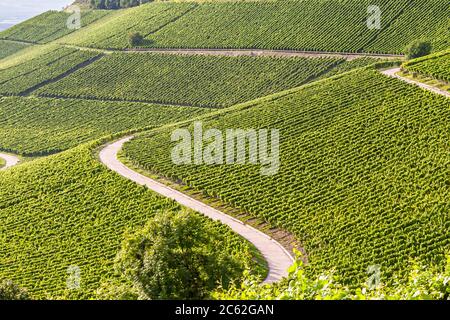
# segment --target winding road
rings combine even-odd
[[[282,245],[260,231],[234,218],[182,193],[156,181],[140,174],[125,166],[117,157],[118,152],[122,149],[123,144],[134,138],[130,136],[110,144],[105,147],[101,150],[99,155],[101,162],[109,168],[122,176],[135,182],[140,185],[144,185],[155,192],[161,195],[174,200],[180,204],[201,213],[210,218],[221,222],[252,243],[261,253],[267,262],[269,269],[268,275],[264,282],[269,283],[275,282],[280,280],[288,274],[287,269],[293,264],[293,258]]]
[[[20,162],[20,159],[12,155],[1,153],[0,154],[0,158],[4,159],[6,162],[5,166],[1,168],[0,169],[0,170],[4,170],[13,166],[14,166]]]
[[[401,72],[401,68],[392,68],[394,69],[390,69],[382,71],[381,70],[382,74],[383,74],[390,77],[399,79],[410,84],[418,86],[424,89],[432,92],[438,94],[442,95],[446,97],[450,98],[450,92],[428,85],[424,83],[407,78],[401,76],[396,73]]]

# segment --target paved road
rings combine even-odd
[[[16,157],[8,154],[0,153],[0,158],[2,158],[6,161],[6,165],[0,169],[1,170],[3,170],[11,167],[19,163],[20,159]]]
[[[211,207],[180,192],[142,175],[130,169],[117,159],[117,154],[121,149],[124,143],[129,141],[134,137],[128,137],[110,144],[100,151],[100,161],[110,169],[127,178],[141,185],[145,185],[150,189],[164,196],[174,200],[184,206],[192,209],[203,214],[208,217],[221,222],[252,243],[262,254],[268,263],[269,269],[268,275],[264,282],[269,283],[278,281],[287,275],[287,270],[293,262],[292,256],[277,242],[265,234],[248,225]]]
[[[355,59],[364,57],[390,59],[399,59],[404,57],[402,55],[359,53],[346,53],[330,52],[310,51],[288,50],[275,50],[253,49],[177,49],[155,48],[138,48],[134,49],[126,49],[125,52],[140,52],[153,53],[170,54],[193,55],[205,55],[228,56],[263,56],[286,57],[311,57],[315,58],[322,57],[332,57],[343,58],[350,61]]]
[[[412,84],[420,87],[424,89],[450,98],[450,92],[429,85],[407,78],[401,76],[396,74],[402,70],[399,68],[392,68],[394,69],[389,69],[381,72],[387,76],[399,79],[410,84]]]

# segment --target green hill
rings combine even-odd
[[[450,49],[442,52],[409,61],[402,66],[408,71],[430,77],[450,83]]]
[[[74,266],[80,268],[81,288],[74,293],[78,298],[85,299],[95,297],[95,291],[102,282],[118,276],[114,273],[113,262],[122,241],[124,232],[144,225],[148,219],[162,210],[178,211],[180,207],[172,201],[161,197],[109,171],[95,159],[91,151],[97,144],[91,143],[51,157],[29,163],[5,172],[0,172],[0,235],[1,252],[0,257],[0,279],[11,279],[31,292],[34,298],[58,298],[65,293],[68,274],[68,268]],[[226,227],[204,218],[204,223],[218,229],[225,236],[231,255],[251,249],[250,245],[234,234]]]
[[[152,103],[157,103],[206,107],[224,107],[243,102],[300,85],[312,80],[331,69],[335,66],[345,61],[344,59],[328,58],[317,59],[311,58],[234,57],[207,56],[193,55],[172,55],[137,53],[115,53],[104,57],[100,60],[58,81],[36,91],[37,95],[51,96],[134,101],[144,101]]]
[[[376,0],[369,3],[358,0],[289,0],[283,1],[231,2],[205,3],[152,3],[124,10],[81,31],[59,40],[60,42],[83,46],[123,49],[129,46],[127,39],[127,32],[139,32],[147,39],[142,46],[151,47],[190,48],[240,48],[289,49],[317,51],[402,53],[404,47],[417,38],[436,39],[436,49],[448,46],[449,34],[441,31],[448,27],[450,3],[442,0],[417,1],[411,0]],[[380,29],[368,28],[367,22],[372,13],[368,11],[368,4],[378,7],[381,12]]]
[[[4,31],[0,32],[0,39],[14,40],[32,43],[47,43],[68,34],[72,33],[75,29],[68,28],[67,23],[72,14],[71,12],[55,11],[49,11],[10,28]],[[84,27],[109,14],[110,11],[102,10],[81,11],[81,27]]]
[[[307,253],[311,272],[335,269],[342,280],[353,284],[365,282],[368,265],[382,265],[382,283],[392,282],[392,275],[402,275],[412,257],[430,263],[443,262],[445,251],[450,249],[449,228],[449,164],[448,142],[450,138],[450,100],[382,75],[377,71],[369,69],[349,73],[295,90],[245,104],[211,120],[203,119],[203,127],[224,130],[228,128],[256,129],[263,128],[280,129],[280,171],[272,176],[261,176],[260,165],[173,165],[171,151],[174,145],[170,137],[174,128],[152,132],[135,139],[125,146],[125,156],[135,165],[188,186],[193,189],[294,233],[299,238]]]
[[[15,53],[27,47],[29,45],[27,44],[21,43],[17,43],[9,41],[0,40],[0,59],[2,59]]]

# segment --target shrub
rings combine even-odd
[[[129,43],[131,47],[135,47],[140,45],[141,44],[142,44],[144,38],[143,37],[140,33],[136,32],[134,33],[130,33],[129,36]]]
[[[430,42],[428,42],[417,40],[419,41],[415,41],[406,47],[405,53],[408,59],[412,59],[424,56],[430,54],[432,49],[432,46]]]
[[[11,281],[9,280],[3,280],[5,281],[0,281],[0,300],[29,300],[30,298],[27,291],[25,289],[21,288]]]
[[[160,213],[148,222],[146,226],[134,234],[126,235],[120,251],[116,259],[116,267],[137,289],[142,299],[200,299],[208,297],[211,291],[220,286],[227,288],[235,280],[240,278],[245,267],[244,258],[238,255],[231,255],[229,250],[227,250],[225,236],[221,232],[207,224],[202,216],[188,211]]]

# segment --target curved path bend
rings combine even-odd
[[[20,159],[12,155],[1,153],[0,154],[0,158],[4,159],[6,162],[5,166],[1,168],[0,169],[0,170],[4,170],[13,166],[14,166],[19,163]]]
[[[390,69],[382,71],[382,75],[383,74],[390,77],[399,79],[410,84],[412,84],[420,87],[431,92],[445,96],[449,98],[450,98],[450,92],[435,87],[424,83],[407,78],[401,76],[396,73],[401,72],[401,68],[392,68],[394,69]]]
[[[123,144],[131,140],[134,137],[130,136],[108,145],[101,150],[99,155],[101,162],[109,168],[122,176],[135,182],[140,185],[144,185],[155,192],[166,197],[174,200],[180,204],[201,213],[206,216],[214,220],[218,220],[249,241],[259,250],[268,263],[269,271],[268,275],[264,282],[269,283],[275,282],[280,280],[288,274],[287,269],[293,264],[293,258],[283,246],[262,232],[246,224],[180,192],[134,171],[123,164],[117,157],[118,152],[122,149]]]

